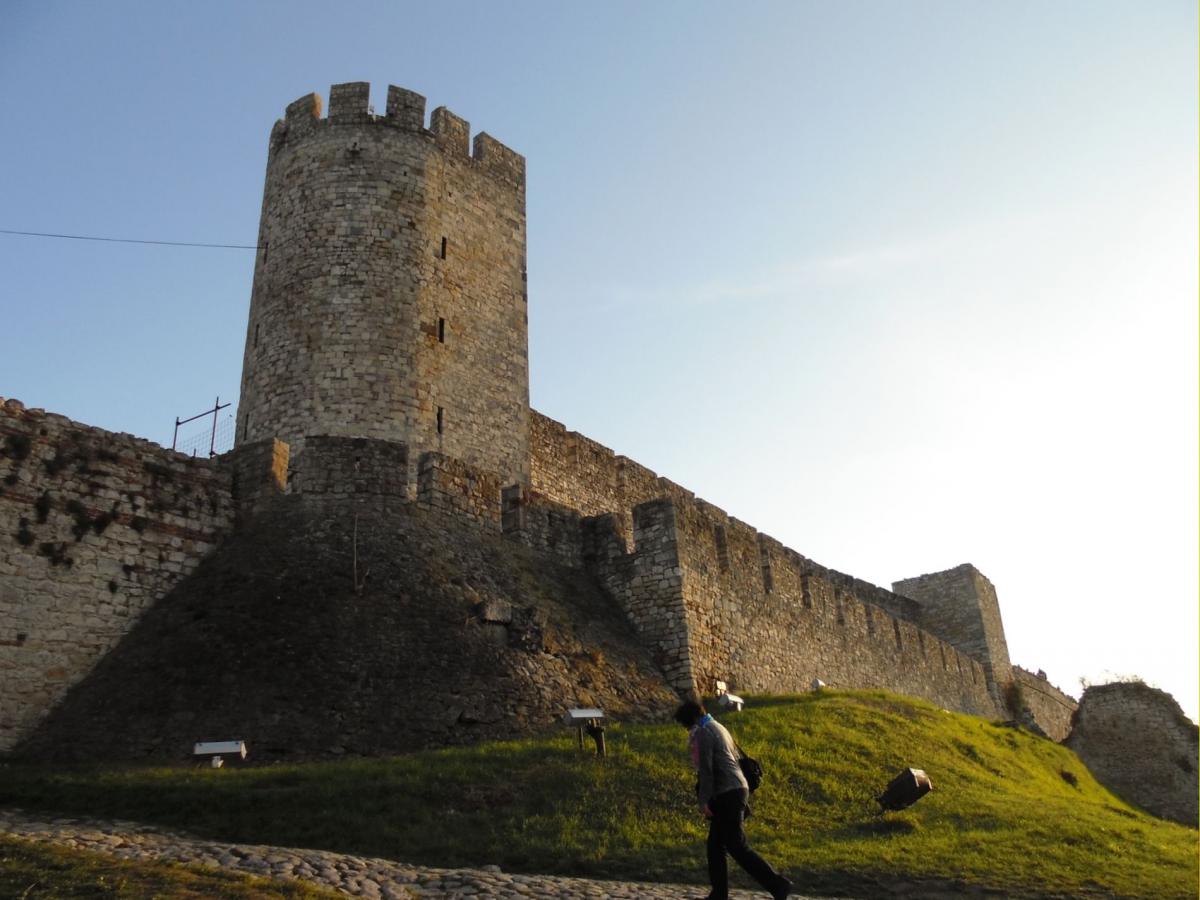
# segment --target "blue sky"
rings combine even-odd
[[[166,240],[253,244],[270,126],[292,99],[342,81],[369,80],[379,109],[389,82],[417,90],[528,157],[531,391],[535,407],[667,476],[818,561],[881,584],[971,561],[997,584],[1013,659],[1077,694],[1080,681],[1136,674],[1170,691],[1197,718],[1197,14],[1194,2],[628,3],[66,3],[8,1],[0,41],[7,139],[0,146],[0,228]],[[0,237],[5,354],[0,359],[0,393],[97,425],[170,443],[173,421],[237,393],[252,268],[251,252]]]

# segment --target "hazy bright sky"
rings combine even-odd
[[[290,100],[338,82],[369,80],[379,110],[389,82],[422,92],[528,157],[531,394],[535,408],[651,467],[821,563],[881,584],[971,561],[997,586],[1012,659],[1077,695],[1080,681],[1135,674],[1171,692],[1198,717],[1197,5],[1191,0],[1130,2],[430,3],[75,2],[5,0],[0,21],[0,74],[5,100],[0,160],[0,228],[165,240],[254,244],[269,131]],[[170,443],[173,421],[238,392],[253,253],[0,236],[1,394],[89,423]]]

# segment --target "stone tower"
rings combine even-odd
[[[1006,706],[1005,689],[1014,679],[996,591],[990,581],[971,564],[963,564],[952,569],[895,582],[892,586],[894,592],[916,601],[920,609],[918,624],[982,663],[990,693],[1001,710]],[[1015,715],[1021,710],[1010,710]]]
[[[439,106],[425,128],[425,97],[389,86],[385,115],[373,114],[366,82],[332,86],[328,116],[322,119],[320,98],[312,93],[290,104],[271,134],[241,386],[236,443],[279,438],[301,455],[306,435],[374,438],[407,443],[412,460],[425,450],[436,450],[492,472],[508,482],[529,481],[529,431],[524,158],[481,132],[469,147],[469,123]]]

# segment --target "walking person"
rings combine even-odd
[[[697,794],[702,813],[709,821],[709,833],[706,846],[709,879],[712,889],[706,900],[726,900],[728,893],[727,853],[776,900],[782,900],[791,893],[792,883],[778,873],[760,856],[748,846],[743,826],[749,795],[749,787],[738,762],[739,754],[730,733],[697,702],[686,701],[676,711],[674,719],[689,730],[689,749],[692,763],[697,773]]]

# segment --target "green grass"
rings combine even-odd
[[[722,717],[767,772],[747,828],[754,846],[806,890],[876,897],[899,891],[957,890],[983,886],[1010,896],[1197,897],[1197,830],[1158,820],[1124,804],[1099,785],[1071,752],[1034,735],[882,692],[825,692],[797,697],[755,698],[743,713]],[[0,766],[0,804],[160,823],[216,839],[320,848],[446,866],[498,863],[507,870],[693,882],[703,879],[704,824],[695,812],[683,730],[673,724],[609,728],[607,759],[577,752],[572,733],[372,760],[235,769]],[[927,770],[935,790],[906,811],[876,818],[874,796],[906,765]]]
[[[31,842],[0,835],[0,897],[24,900],[68,900],[72,898],[127,900],[149,900],[153,898],[171,898],[175,900],[210,900],[217,897],[233,900],[332,900],[339,895],[295,882],[276,881],[228,873],[209,868],[116,860],[102,855]]]

